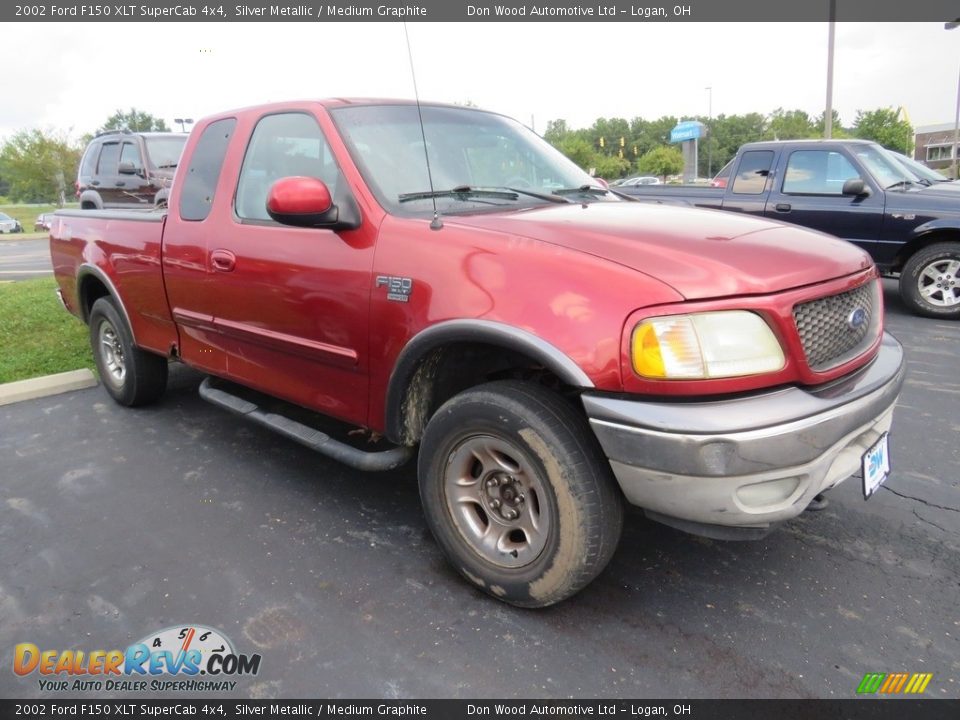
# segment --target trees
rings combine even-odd
[[[99,131],[116,130],[127,128],[137,132],[160,131],[166,132],[170,130],[163,119],[154,116],[146,112],[140,111],[132,107],[126,112],[119,109],[110,116]]]
[[[682,153],[674,147],[662,146],[650,150],[639,159],[638,168],[643,173],[658,176],[665,179],[666,176],[681,173],[684,165]]]
[[[853,129],[854,135],[859,138],[872,140],[889,149],[909,154],[913,146],[913,128],[907,120],[900,118],[900,111],[887,108],[881,108],[871,111],[858,111]]]
[[[32,129],[20,131],[5,141],[0,151],[0,174],[9,185],[9,198],[18,202],[62,202],[64,189],[75,176],[83,147],[72,144],[63,133]]]

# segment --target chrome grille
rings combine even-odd
[[[876,338],[880,323],[876,281],[867,284],[846,292],[822,298],[795,306],[792,312],[809,367],[818,372],[830,369],[856,357],[870,346]],[[867,316],[858,324],[854,319],[857,310],[863,310]]]

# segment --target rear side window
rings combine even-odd
[[[845,156],[836,151],[816,150],[793,152],[789,159],[783,184],[782,193],[790,194],[842,195],[843,184],[846,180],[859,177],[859,173]]]
[[[94,174],[98,152],[101,146],[97,143],[93,143],[88,148],[83,157],[81,164],[80,175],[83,177],[88,177]]]
[[[760,194],[764,192],[774,155],[773,151],[749,151],[744,153],[732,185],[732,191],[736,194]]]
[[[217,182],[227,150],[237,122],[235,118],[226,118],[212,123],[204,129],[194,149],[183,183],[180,199],[180,219],[187,221],[200,221],[206,219],[212,206]]]
[[[120,144],[117,142],[103,143],[97,167],[98,174],[116,174],[120,152]]]

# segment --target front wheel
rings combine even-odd
[[[90,342],[99,374],[105,388],[115,401],[125,406],[139,406],[155,402],[165,391],[168,372],[168,364],[166,358],[147,352],[134,345],[131,332],[112,297],[106,296],[96,300],[91,309],[89,322]]]
[[[900,277],[900,294],[906,305],[917,314],[929,317],[945,319],[960,319],[960,242],[941,242],[929,246],[918,251],[907,260]]]
[[[427,523],[448,559],[466,579],[496,598],[521,607],[544,607],[558,602],[580,591],[606,567],[618,543],[623,521],[622,499],[607,462],[583,417],[555,393],[534,384],[500,380],[465,391],[445,403],[430,420],[421,443],[418,470],[421,496]]]

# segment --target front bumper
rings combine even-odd
[[[878,355],[869,365],[835,382],[812,389],[793,387],[722,400],[686,402],[647,402],[586,393],[581,398],[591,424],[628,502],[643,508],[653,518],[692,532],[720,537],[737,537],[726,528],[744,529],[743,537],[762,534],[775,523],[800,515],[816,494],[833,487],[859,470],[861,457],[891,426],[893,408],[903,383],[905,371],[902,347],[892,336],[884,334]]]

